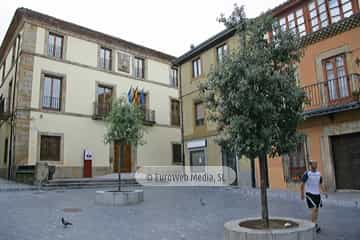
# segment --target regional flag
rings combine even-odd
[[[128,94],[128,102],[131,103],[132,103],[133,98],[132,95],[132,85],[129,89],[127,96]]]

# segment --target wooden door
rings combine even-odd
[[[123,173],[127,173],[131,172],[131,146],[127,144],[123,146],[123,160],[121,164],[121,172]],[[113,165],[114,172],[118,172],[119,163],[120,153],[120,145],[118,144],[114,144],[114,167]]]
[[[355,134],[340,135],[331,137],[332,149],[334,166],[335,170],[336,185],[337,189],[355,189],[360,190],[360,137],[360,133],[353,133]]]

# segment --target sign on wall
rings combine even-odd
[[[93,158],[92,152],[87,149],[85,149],[84,152],[84,160],[92,160]]]

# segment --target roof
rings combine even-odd
[[[130,49],[136,51],[155,56],[165,60],[172,61],[176,58],[169,54],[156,50],[147,47],[128,41],[94,30],[72,23],[35,11],[25,8],[18,8],[15,13],[10,25],[5,36],[2,44],[0,48],[0,60],[8,47],[8,45],[13,37],[13,33],[16,29],[19,23],[24,19],[32,21],[44,23],[48,25],[52,26],[82,35],[91,38],[100,40],[106,43],[122,46]]]
[[[308,34],[301,39],[301,45],[304,46],[309,45],[330,37],[334,36],[338,34],[349,30],[356,27],[360,26],[360,13],[357,13],[336,23],[332,24],[325,28],[319,30],[315,32]],[[236,30],[234,27],[230,29],[226,29],[215,35],[184,54],[175,60],[174,64],[178,65],[183,63],[189,59],[221,42],[235,34]],[[276,15],[280,14],[287,10],[287,9],[303,2],[303,0],[288,0],[268,11],[269,14]]]
[[[223,42],[224,40],[229,38],[235,34],[236,30],[235,28],[228,28],[224,30],[213,36],[205,41],[201,43],[197,46],[184,54],[175,60],[174,63],[175,65],[179,65],[201,52],[202,52],[210,48],[219,43]]]

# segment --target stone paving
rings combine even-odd
[[[16,183],[12,181],[9,181],[5,179],[0,178],[0,192],[5,192],[22,191],[27,191],[36,190],[39,188],[34,186],[29,185]]]
[[[233,219],[258,216],[260,212],[260,200],[256,191],[249,189],[199,187],[155,188],[145,187],[145,202],[139,205],[117,207],[95,206],[95,190],[74,190],[41,192],[43,191],[0,192],[0,240],[35,240],[65,239],[108,240],[112,239],[137,240],[214,240],[223,239],[223,222]],[[323,230],[317,237],[321,240],[360,240],[360,209],[354,206],[341,207],[329,204],[325,204],[324,208],[320,212],[320,224]],[[285,216],[305,219],[309,217],[309,213],[303,202],[297,198],[298,194],[289,194],[290,198],[275,192],[269,193],[270,211],[270,216]],[[62,216],[73,223],[72,227],[64,228],[59,221]],[[205,201],[205,207],[200,202],[200,197]]]

